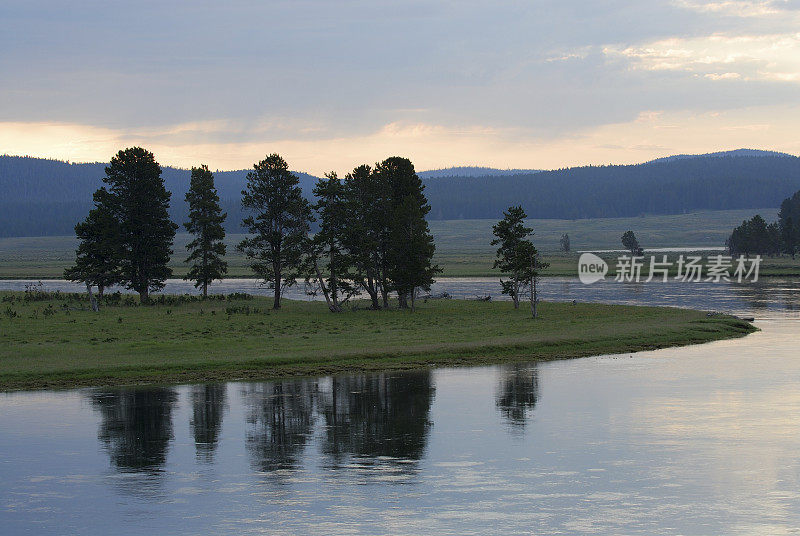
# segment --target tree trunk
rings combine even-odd
[[[381,290],[383,305],[384,308],[388,308],[388,285],[387,276],[386,255],[385,251],[382,257],[380,269],[380,279],[379,283]]]
[[[280,248],[273,248],[273,263],[274,291],[273,311],[281,308],[281,295],[282,273],[280,261]]]
[[[535,319],[537,315],[537,304],[536,304],[538,296],[537,297],[536,279],[537,279],[535,270],[536,268],[536,256],[532,254],[531,259],[531,276],[529,281],[530,291],[530,305],[532,317]]]
[[[99,312],[99,306],[97,301],[92,293],[92,286],[91,284],[87,282],[86,284],[88,296],[89,296],[91,307],[93,312]]]
[[[415,310],[415,302],[416,292],[416,288],[412,290],[410,296],[411,310],[412,314]]]
[[[274,296],[273,309],[276,310],[280,309],[281,305],[280,306],[281,296],[281,280],[276,278],[274,289]]]
[[[139,291],[140,299],[140,303],[143,304],[148,304],[149,302],[149,290],[146,286],[144,289]]]
[[[330,300],[328,304],[330,309],[332,303],[333,307],[332,312],[340,312],[338,286],[337,277],[334,268],[336,265],[336,256],[335,245],[329,245],[330,257]],[[315,257],[314,261],[320,283],[320,286],[324,288],[324,279],[322,278],[318,268],[316,265],[317,261]]]
[[[314,266],[317,277],[328,307],[331,312],[341,312],[341,308],[336,303],[332,301],[325,283],[318,265],[317,259],[315,257],[314,262]]]
[[[512,297],[515,309],[519,309],[519,301],[520,303],[519,294],[519,288],[520,290],[519,280],[515,278],[514,281],[514,292]]]
[[[407,309],[408,307],[408,295],[404,293],[399,293],[398,291],[398,296],[399,308],[403,309]]]
[[[388,308],[388,294],[386,286],[386,283],[382,281],[380,284],[383,306],[384,308]]]
[[[366,290],[370,297],[372,304],[372,308],[376,310],[381,308],[378,299],[378,292],[375,286],[375,283],[372,276],[368,276]]]
[[[203,298],[207,297],[208,274],[207,261],[207,244],[203,244],[204,252],[203,250],[202,265],[203,289]],[[205,236],[205,225],[202,229],[203,236]]]
[[[101,299],[102,299],[104,295],[104,291],[105,287],[102,285],[98,285],[98,298]]]

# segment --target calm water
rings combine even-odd
[[[753,286],[673,284],[636,286],[608,283],[584,287],[565,280],[547,280],[544,285],[549,298],[686,305],[755,315],[762,331],[742,339],[686,348],[560,362],[383,374],[364,374],[270,382],[0,394],[0,533],[10,534],[548,534],[795,534],[800,526],[800,282],[772,280]],[[464,280],[447,283],[465,295],[486,293],[490,281]]]

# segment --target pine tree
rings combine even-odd
[[[524,241],[522,246],[521,257],[528,259],[528,266],[522,273],[523,279],[528,287],[529,291],[530,307],[532,318],[537,318],[538,314],[538,285],[541,275],[542,270],[548,268],[550,264],[542,261],[536,247],[529,241]]]
[[[353,263],[353,259],[346,247],[349,222],[349,209],[345,193],[345,188],[335,172],[331,172],[317,182],[313,192],[318,201],[313,207],[319,216],[320,228],[314,237],[312,250],[314,273],[331,311],[340,313],[342,304],[355,294],[355,288],[350,282],[350,268]],[[323,276],[319,260],[322,259],[323,267],[328,274],[327,278]]]
[[[119,270],[120,252],[120,226],[110,207],[111,200],[108,191],[104,188],[100,188],[94,195],[95,206],[89,213],[85,221],[75,225],[75,233],[80,242],[76,252],[76,264],[65,270],[64,277],[68,280],[85,283],[91,297],[91,286],[97,286],[100,299],[106,288],[119,283],[121,278]]]
[[[434,274],[440,271],[438,267],[432,265],[434,246],[425,217],[431,209],[424,194],[424,185],[416,173],[413,165],[409,159],[400,157],[391,157],[376,165],[375,171],[383,188],[390,193],[386,208],[380,208],[387,218],[385,228],[385,245],[381,246],[384,264],[383,269],[384,288],[397,290],[400,307],[406,307],[408,298],[414,299],[413,291],[418,287],[429,289]],[[384,306],[387,305],[384,292]]]
[[[800,190],[790,197],[785,199],[781,205],[778,217],[783,252],[789,254],[793,259],[800,249]]]
[[[532,317],[537,318],[538,292],[538,284],[541,273],[550,264],[541,261],[538,251],[530,239],[533,233],[533,229],[525,226],[523,221],[528,217],[521,206],[511,206],[504,214],[504,218],[493,226],[493,233],[496,238],[490,244],[499,246],[493,268],[498,268],[504,273],[509,274],[509,280],[503,281],[501,277],[502,293],[511,296],[515,309],[518,309],[522,292],[527,286],[529,293]]]
[[[273,309],[280,309],[282,288],[294,285],[297,278],[305,274],[307,267],[304,263],[309,249],[308,238],[311,209],[300,188],[298,177],[289,171],[286,161],[277,154],[273,154],[255,164],[253,171],[248,173],[246,189],[242,191],[242,206],[252,214],[242,223],[254,236],[244,240],[237,246],[251,261],[250,268],[274,289]]]
[[[497,250],[493,268],[499,268],[501,272],[508,275],[509,279],[504,282],[501,277],[502,293],[511,296],[515,309],[519,308],[519,304],[522,288],[525,284],[530,266],[530,259],[532,243],[528,238],[533,230],[523,224],[527,216],[521,206],[513,206],[504,212],[504,218],[493,226],[493,233],[496,238],[491,241],[491,245],[499,246]]]
[[[372,171],[370,180],[373,197],[369,214],[370,230],[374,237],[375,243],[376,279],[381,296],[383,309],[389,307],[388,301],[389,293],[394,289],[391,279],[392,251],[391,236],[392,217],[397,204],[396,184],[400,183],[405,170],[403,159],[398,157],[393,157],[376,164]],[[405,296],[398,296],[402,305]]]
[[[406,195],[393,212],[393,223],[391,233],[391,246],[392,258],[390,275],[403,307],[406,296],[410,298],[412,313],[415,309],[416,290],[420,288],[429,291],[434,279],[435,274],[441,272],[440,268],[432,263],[435,247],[434,240],[429,230],[425,215],[430,209],[422,197],[423,203],[414,195]]]
[[[344,235],[345,246],[350,256],[351,274],[353,281],[369,295],[373,309],[380,309],[379,293],[386,287],[380,283],[387,281],[381,276],[384,265],[383,258],[386,251],[386,230],[388,223],[389,192],[382,185],[379,178],[367,164],[357,167],[345,176],[344,185],[344,193],[348,224]]]
[[[629,230],[622,235],[621,241],[623,245],[632,255],[636,255],[641,256],[643,252],[635,235],[633,231]]]
[[[170,194],[166,189],[161,174],[161,169],[151,152],[139,147],[133,147],[118,152],[105,169],[106,176],[102,179],[108,186],[108,205],[120,227],[119,240],[121,282],[138,293],[143,304],[149,302],[149,292],[163,288],[165,280],[173,274],[168,263],[173,252],[171,248],[177,226],[171,221],[168,214]]]
[[[571,248],[570,239],[569,235],[567,233],[563,233],[560,239],[560,246],[562,251],[566,253],[569,253]]]
[[[196,237],[186,246],[190,253],[185,262],[192,263],[185,279],[195,281],[195,288],[202,288],[203,297],[207,297],[208,285],[216,279],[221,279],[227,272],[227,263],[224,259],[226,252],[226,246],[223,242],[225,231],[223,227],[227,214],[222,212],[214,182],[214,176],[205,164],[198,168],[192,167],[190,188],[185,197],[186,201],[189,205],[189,222],[183,224],[186,230]]]

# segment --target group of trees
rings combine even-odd
[[[777,223],[767,223],[762,216],[756,215],[752,219],[743,221],[741,225],[735,228],[726,243],[731,255],[778,255],[782,250],[780,230]]]
[[[94,193],[94,205],[85,221],[76,225],[75,232],[80,239],[75,266],[66,270],[65,277],[70,280],[84,282],[91,295],[91,287],[96,286],[100,295],[107,286],[121,284],[138,293],[143,302],[147,302],[150,292],[163,288],[164,282],[172,273],[167,264],[172,253],[171,247],[177,226],[171,222],[168,212],[170,197],[161,178],[161,169],[151,153],[139,147],[133,147],[119,152],[105,169],[104,186]]]
[[[408,158],[391,157],[373,167],[365,165],[357,167],[341,181],[334,172],[319,180],[314,191],[317,201],[313,204],[303,196],[298,176],[290,171],[285,160],[275,153],[256,164],[248,174],[241,204],[247,215],[242,224],[251,234],[236,247],[246,255],[254,272],[275,290],[273,308],[280,309],[283,289],[302,278],[314,283],[324,295],[331,311],[339,312],[346,301],[361,290],[368,294],[374,309],[389,307],[389,294],[396,291],[401,306],[414,308],[417,289],[429,289],[439,268],[432,263],[435,247],[425,216],[430,211],[422,183]],[[85,220],[74,228],[80,241],[75,265],[64,272],[67,279],[85,283],[89,292],[96,286],[100,295],[111,285],[122,285],[139,293],[142,301],[147,303],[150,292],[161,289],[172,271],[168,265],[176,226],[168,216],[170,194],[165,188],[161,170],[152,153],[137,147],[120,151],[105,169],[105,185],[94,193],[94,206]],[[221,210],[213,175],[206,166],[192,169],[190,188],[186,194],[189,220],[184,226],[195,237],[188,245],[190,267],[187,276],[206,296],[209,284],[227,273],[224,221],[228,215]],[[310,224],[319,218],[319,230],[312,237]]]
[[[800,249],[800,190],[782,202],[778,216],[778,222],[767,223],[761,215],[757,215],[749,220],[745,220],[741,225],[735,228],[726,243],[731,255],[761,255],[772,256],[782,254],[789,254],[793,259]]]
[[[318,181],[314,191],[317,201],[313,204],[303,197],[296,175],[289,171],[287,163],[276,153],[256,164],[248,176],[241,204],[252,214],[243,221],[251,235],[237,246],[250,260],[253,271],[264,279],[274,290],[273,308],[280,308],[282,290],[303,277],[316,285],[323,294],[331,311],[338,312],[351,297],[362,291],[369,295],[373,309],[389,307],[389,293],[396,292],[401,307],[414,309],[417,289],[429,290],[435,274],[441,271],[432,261],[435,247],[425,216],[431,210],[423,193],[424,187],[409,159],[398,157],[388,158],[373,168],[367,165],[358,166],[341,181],[334,172]],[[310,227],[315,215],[319,220],[319,231],[310,237]]]
[[[80,242],[77,250],[76,264],[65,271],[65,279],[86,283],[90,296],[94,285],[102,297],[105,288],[115,285],[122,285],[138,293],[143,303],[148,302],[150,292],[160,290],[173,272],[168,263],[173,252],[172,245],[177,227],[169,218],[170,193],[166,189],[161,175],[162,171],[153,154],[139,147],[120,150],[105,169],[104,185],[93,194],[94,205],[86,219],[74,228]],[[192,169],[191,184],[186,196],[191,220],[183,225],[196,238],[188,244],[190,269],[187,276],[206,296],[209,283],[227,273],[227,264],[223,259],[225,252],[223,223],[227,215],[221,212],[212,174],[206,166]]]
[[[251,269],[274,290],[273,308],[280,309],[283,290],[303,278],[323,294],[330,310],[337,313],[352,296],[366,292],[374,309],[388,308],[390,293],[396,292],[400,307],[414,309],[418,289],[429,290],[435,275],[442,270],[432,262],[435,246],[425,217],[431,209],[424,194],[425,187],[408,158],[391,157],[373,166],[360,165],[341,180],[332,172],[316,183],[313,203],[304,196],[297,177],[279,154],[272,154],[252,167],[240,202],[247,215],[241,224],[251,233],[236,246],[249,259]],[[85,283],[90,295],[94,286],[101,296],[107,287],[120,284],[138,293],[145,304],[150,292],[160,290],[173,271],[168,265],[177,226],[169,219],[170,194],[165,187],[161,168],[150,151],[136,147],[120,151],[105,169],[104,185],[94,193],[94,205],[85,220],[74,227],[80,241],[75,265],[65,271],[65,278]],[[213,174],[205,165],[192,169],[190,186],[185,196],[189,220],[183,226],[195,238],[187,245],[189,269],[186,276],[206,297],[209,284],[227,273],[224,223],[228,215],[221,208]],[[533,317],[537,317],[538,281],[542,269],[546,268],[531,240],[532,230],[523,224],[527,216],[521,206],[511,206],[493,229],[498,258],[493,265],[509,277],[500,283],[517,308],[527,288]],[[562,248],[569,251],[569,236],[562,236]],[[318,231],[312,235],[311,224],[317,219]]]

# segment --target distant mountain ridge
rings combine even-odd
[[[741,148],[735,150],[723,151],[701,154],[681,154],[655,159],[648,162],[665,162],[683,159],[699,158],[706,157],[739,157],[743,156],[756,157],[764,156],[783,157],[795,157],[788,153],[782,152],[763,150]]]
[[[529,169],[500,169],[487,167],[465,166],[452,167],[418,172],[418,176],[423,179],[445,177],[468,177],[491,176],[499,176],[525,174],[537,173],[543,170]]]
[[[677,214],[695,211],[777,207],[783,199],[800,189],[800,158],[784,153],[742,149],[705,155],[677,155],[636,165],[586,166],[547,171],[531,170],[505,170],[477,167],[459,167],[421,172],[431,206],[430,219],[498,219],[510,205],[521,204],[531,217],[561,219],[637,216],[643,214]],[[0,156],[0,236],[27,236],[72,234],[74,225],[85,217],[92,203],[92,193],[102,185],[105,163],[80,164],[28,157]],[[243,215],[239,200],[248,170],[214,172],[223,208],[229,214],[227,224],[230,231],[239,231]],[[188,170],[163,166],[163,176],[168,190],[172,192],[171,217],[178,223],[185,221],[187,211],[184,200],[190,177]],[[297,173],[304,192],[309,198],[317,178],[305,173]]]

